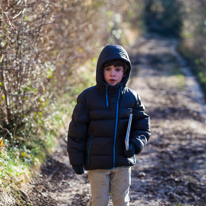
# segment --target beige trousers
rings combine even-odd
[[[107,206],[109,202],[109,194],[112,194],[111,195],[113,206],[129,206],[129,188],[131,184],[131,167],[117,167],[119,168],[114,168],[110,170],[90,170],[88,174],[88,178],[90,182],[91,188],[91,198],[87,206]]]

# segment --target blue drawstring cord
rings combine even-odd
[[[107,109],[109,107],[108,98],[108,89],[106,85],[106,103]]]

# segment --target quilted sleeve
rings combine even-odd
[[[85,155],[87,136],[88,126],[90,119],[89,121],[88,109],[85,98],[82,94],[80,94],[77,99],[77,103],[75,107],[72,115],[72,119],[69,125],[67,148],[67,149],[69,156],[70,164],[73,165],[84,165],[85,163]]]
[[[145,108],[140,99],[139,95],[137,95],[136,101],[135,105],[133,109],[133,118],[131,128],[130,142],[135,146],[135,152],[136,154],[140,153],[147,143],[149,139],[150,135],[150,121],[149,114],[148,116],[145,112]]]

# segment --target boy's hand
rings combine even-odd
[[[83,165],[72,165],[72,167],[76,174],[80,175],[84,173]]]
[[[124,150],[124,155],[128,158],[133,157],[135,153],[135,148],[133,144],[131,142],[129,145],[129,150],[127,151],[128,150]]]

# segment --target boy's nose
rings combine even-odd
[[[114,76],[115,72],[116,71],[112,70],[111,71],[110,75],[113,76]]]

